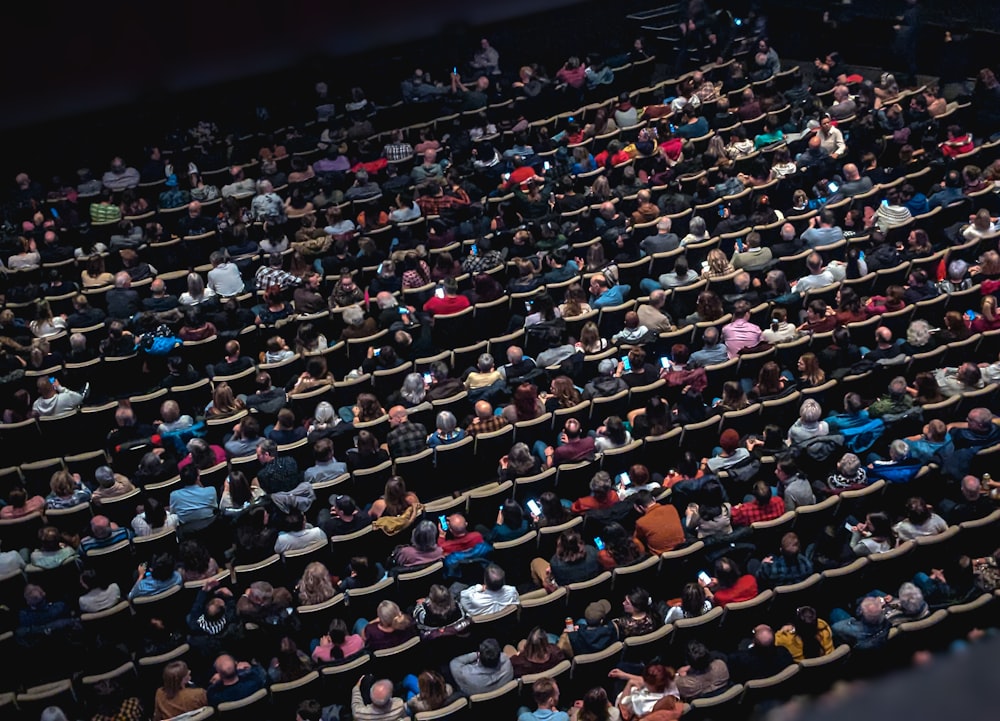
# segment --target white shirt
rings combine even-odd
[[[316,543],[326,541],[327,537],[323,530],[317,527],[307,526],[307,528],[298,531],[282,532],[279,534],[274,547],[275,553],[282,554],[288,551],[306,548]]]
[[[474,616],[499,612],[508,606],[519,604],[519,595],[515,587],[508,585],[503,586],[499,591],[488,591],[482,583],[464,589],[460,595],[460,603],[470,616]]]

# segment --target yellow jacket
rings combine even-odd
[[[798,662],[804,660],[803,641],[793,630],[789,631],[782,627],[775,634],[775,644],[786,648],[791,654],[794,661]],[[823,655],[829,655],[834,649],[832,632],[828,623],[822,619],[817,619],[817,639],[821,646]]]

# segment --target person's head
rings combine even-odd
[[[321,721],[323,709],[322,705],[317,699],[305,699],[300,702],[296,708],[296,716],[295,721]]]
[[[984,435],[989,432],[993,421],[993,413],[988,408],[981,407],[970,410],[967,416],[966,420],[969,430],[977,434]]]
[[[885,619],[884,608],[881,600],[878,598],[867,596],[861,600],[859,608],[861,620],[868,625],[873,626],[878,626],[882,624]]]
[[[370,690],[370,698],[372,707],[379,710],[388,710],[392,704],[393,683],[387,679],[380,679],[373,683]]]
[[[258,461],[263,465],[266,465],[274,460],[278,456],[277,443],[269,438],[262,438],[257,445],[256,453]]]
[[[599,471],[592,478],[589,485],[591,495],[598,501],[602,503],[607,499],[608,495],[613,488],[612,480],[609,474],[605,471]]]
[[[191,677],[191,673],[187,664],[183,661],[174,661],[167,664],[164,668],[162,676],[163,680],[163,688],[167,698],[174,698],[180,691],[186,687]]]
[[[669,688],[675,677],[675,673],[673,669],[658,663],[653,663],[645,667],[642,674],[643,684],[648,690],[654,693],[663,693]]]
[[[390,600],[383,600],[377,607],[376,615],[379,624],[386,628],[394,630],[402,630],[408,627],[410,624],[409,618],[405,615],[397,604]]]
[[[702,672],[707,669],[712,660],[711,653],[705,644],[698,640],[690,640],[686,647],[686,656],[688,663],[692,669],[698,672]]]
[[[755,502],[762,506],[766,506],[770,501],[772,497],[771,486],[765,481],[761,480],[754,483],[751,492]]]
[[[556,551],[556,556],[565,563],[574,563],[582,559],[586,554],[586,550],[582,537],[579,532],[573,529],[567,529],[561,533],[557,540]]]
[[[544,677],[535,681],[532,685],[532,696],[538,708],[543,709],[554,709],[558,706],[559,696],[559,687],[554,679],[548,677]]]
[[[814,399],[810,398],[803,402],[800,407],[799,418],[803,425],[811,426],[817,424],[822,417],[822,409],[818,402]]]
[[[524,382],[518,385],[513,394],[512,401],[518,420],[530,420],[538,416],[537,410],[538,400],[537,389],[533,383]]]
[[[931,518],[932,511],[924,499],[920,497],[910,497],[905,504],[904,511],[907,519],[914,525],[921,525]]]
[[[490,638],[486,638],[480,644],[478,650],[478,661],[480,665],[486,668],[494,669],[498,667],[500,662],[501,649],[499,644],[496,639]]]

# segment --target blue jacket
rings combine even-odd
[[[589,304],[592,308],[597,308],[620,305],[624,302],[625,298],[631,290],[631,286],[627,284],[618,284],[609,288],[599,296],[595,297],[591,297]]]

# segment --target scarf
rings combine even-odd
[[[224,616],[214,620],[208,618],[203,614],[198,618],[196,623],[202,631],[211,636],[219,635],[225,628],[228,622]]]

